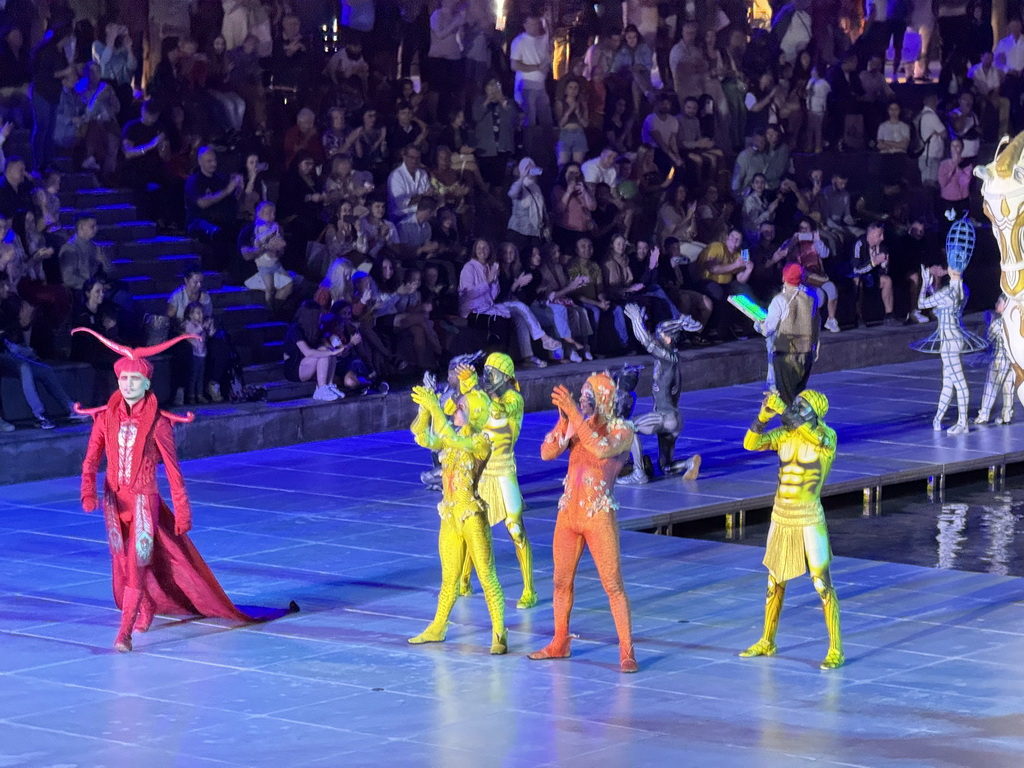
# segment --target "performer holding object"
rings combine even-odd
[[[994,424],[1007,424],[1012,421],[1014,406],[1014,376],[1007,347],[1005,331],[1003,327],[1003,314],[1007,306],[1006,295],[1001,295],[997,301],[994,314],[988,328],[987,337],[993,351],[986,378],[980,409],[975,420],[976,424],[988,424],[997,398],[1001,393],[1002,401],[1001,415],[995,419]]]
[[[523,579],[523,593],[516,605],[520,610],[536,606],[537,596],[533,585],[532,562],[532,551],[522,519],[523,501],[518,482],[514,449],[521,430],[525,408],[511,357],[503,353],[491,353],[484,363],[485,384],[483,389],[490,398],[490,414],[483,432],[491,442],[491,449],[479,482],[479,494],[486,506],[489,525],[493,527],[503,521],[514,544]],[[465,394],[479,385],[475,371],[470,365],[459,368],[460,387]],[[461,595],[471,594],[470,579],[470,559],[467,554],[459,590]]]
[[[86,328],[75,328],[74,332],[88,332],[122,356],[114,365],[119,387],[104,407],[75,410],[95,417],[82,472],[81,501],[86,513],[98,509],[97,473],[104,454],[107,459],[103,505],[112,564],[114,598],[123,615],[114,646],[120,653],[132,650],[132,632],[146,632],[156,614],[185,614],[249,621],[264,620],[243,613],[230,601],[186,534],[192,526],[190,505],[178,463],[172,424],[192,421],[192,413],[184,417],[160,411],[155,396],[149,391],[153,368],[148,358],[191,336],[181,336],[154,347],[132,349],[117,344]],[[155,468],[162,460],[171,488],[173,514],[158,494]]]
[[[652,388],[655,409],[633,420],[637,434],[657,435],[659,450],[659,465],[666,475],[683,473],[683,480],[696,480],[702,459],[698,453],[686,460],[674,459],[675,445],[682,428],[682,423],[678,403],[682,388],[680,363],[675,344],[677,335],[684,331],[698,332],[702,326],[685,314],[678,319],[659,323],[653,336],[646,328],[646,311],[638,305],[630,304],[625,307],[625,315],[631,320],[636,338],[655,359]],[[644,469],[643,454],[638,437],[634,435],[632,450],[634,472],[620,481],[624,484],[644,484],[650,480]]]
[[[609,600],[619,639],[621,671],[637,672],[632,640],[630,609],[621,574],[619,537],[616,511],[618,507],[612,495],[617,475],[621,470],[634,435],[633,426],[615,416],[616,388],[608,374],[595,374],[588,378],[582,389],[579,409],[566,387],[558,386],[553,391],[552,402],[559,410],[559,421],[540,447],[543,460],[553,460],[570,448],[569,464],[553,537],[554,591],[553,603],[555,636],[545,648],[530,655],[531,659],[565,658],[571,656],[569,622],[574,595],[574,579],[584,544],[590,549]]]
[[[457,599],[460,574],[467,549],[483,589],[492,623],[492,654],[507,653],[507,631],[504,625],[504,598],[495,570],[491,533],[484,505],[477,492],[477,484],[490,451],[490,442],[482,431],[488,419],[490,402],[486,395],[478,390],[469,391],[459,399],[452,424],[445,415],[435,392],[422,386],[415,386],[411,398],[420,407],[411,429],[418,445],[439,452],[442,469],[442,502],[437,506],[441,519],[438,543],[442,569],[442,580],[435,617],[425,631],[407,641],[412,644],[445,641],[448,617]]]
[[[428,370],[423,376],[423,385],[428,389],[437,393],[440,403],[445,414],[449,416],[453,415],[457,407],[457,402],[460,397],[458,371],[461,366],[473,366],[482,355],[482,351],[453,357],[449,363],[447,378],[444,387],[439,387],[438,382],[434,374]],[[436,452],[432,452],[433,469],[425,471],[420,474],[420,479],[427,490],[438,491],[442,490],[440,462]]]
[[[771,656],[777,653],[775,637],[787,582],[809,570],[814,586],[822,602],[830,643],[828,652],[820,667],[824,669],[838,668],[844,661],[840,627],[839,603],[830,576],[831,550],[820,495],[836,454],[836,434],[824,421],[829,402],[823,393],[805,389],[788,408],[778,394],[771,392],[766,395],[759,414],[744,437],[744,448],[751,451],[776,450],[780,461],[779,484],[775,497],[763,564],[769,569],[763,636],[757,643],[741,653],[742,657]],[[782,426],[765,432],[766,425],[778,414],[782,416]]]
[[[933,425],[935,431],[942,431],[942,421],[951,403],[954,391],[957,399],[958,422],[947,431],[949,435],[967,434],[969,430],[969,392],[961,361],[962,355],[987,349],[988,342],[965,328],[962,322],[962,314],[970,293],[962,280],[962,274],[973,253],[975,238],[973,225],[965,218],[954,223],[949,232],[946,245],[949,280],[948,285],[933,293],[931,276],[926,267],[921,268],[921,290],[918,305],[920,309],[934,309],[938,320],[938,328],[931,336],[911,344],[912,348],[925,353],[939,354],[942,362],[942,386]]]

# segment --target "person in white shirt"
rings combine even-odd
[[[397,227],[414,222],[419,201],[434,194],[428,174],[420,165],[421,151],[413,145],[408,145],[402,151],[403,162],[391,172],[387,180],[388,212],[389,218]]]
[[[1021,21],[1015,19],[1008,22],[1007,29],[1009,34],[998,42],[995,47],[994,63],[1004,74],[1001,92],[1010,102],[1010,121],[1015,130],[1021,126],[1021,97],[1024,93],[1024,39]]]
[[[677,139],[679,131],[679,122],[677,118],[670,114],[671,100],[668,96],[662,95],[656,99],[653,112],[648,115],[643,122],[641,134],[641,141],[645,144],[655,147],[655,163],[662,172],[667,173],[671,167],[683,167],[683,161],[679,153]]]
[[[552,67],[552,47],[549,33],[544,19],[536,15],[529,15],[524,22],[524,31],[512,41],[510,52],[511,67],[515,72],[514,97],[524,112],[524,126],[553,126],[552,108],[546,88],[546,82]]]
[[[936,111],[938,100],[937,94],[931,93],[925,96],[923,108],[916,121],[917,131],[922,148],[918,161],[922,184],[933,186],[937,185],[938,167],[945,156],[945,144],[946,128]]]
[[[808,82],[806,92],[807,122],[807,152],[821,153],[823,146],[823,128],[826,118],[828,97],[831,92],[831,86],[827,80],[821,76],[821,65],[816,65],[812,70],[812,75]]]
[[[1003,75],[1002,71],[994,65],[994,55],[987,51],[982,54],[980,62],[971,67],[968,74],[975,90],[982,99],[979,105],[983,121],[988,125],[990,116],[994,113],[998,116],[998,136],[1008,135],[1009,123],[1010,103],[1009,99],[1002,95]]]
[[[890,155],[905,154],[909,146],[910,140],[910,127],[900,119],[901,111],[900,103],[893,101],[887,107],[888,119],[879,125],[876,137],[876,147],[880,153]]]
[[[618,154],[614,149],[606,148],[596,157],[586,161],[581,166],[581,168],[585,181],[593,194],[598,184],[605,183],[614,191],[618,182],[618,172],[616,166]]]

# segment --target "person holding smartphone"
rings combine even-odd
[[[823,260],[830,257],[830,249],[821,239],[817,224],[809,216],[799,220],[797,233],[780,247],[776,255],[783,255],[787,264],[798,264],[804,271],[803,284],[812,289],[816,294],[818,306],[826,305],[827,309],[827,318],[824,325],[826,330],[837,334],[840,330],[836,317],[838,302],[838,294],[836,286],[829,278],[824,267]]]
[[[723,241],[710,244],[701,254],[698,260],[698,271],[701,277],[700,291],[712,299],[713,309],[710,325],[720,339],[730,336],[730,324],[734,319],[738,321],[726,300],[728,296],[740,294],[753,298],[748,282],[754,266],[751,261],[743,259],[741,255],[744,234],[737,228],[732,228]]]

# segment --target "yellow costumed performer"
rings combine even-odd
[[[453,417],[454,426],[446,417],[435,393],[426,387],[418,386],[412,389],[412,399],[420,407],[411,429],[418,445],[439,452],[442,471],[442,502],[437,506],[441,519],[438,546],[442,569],[442,580],[434,621],[420,634],[408,640],[413,644],[445,641],[448,618],[458,596],[458,585],[464,559],[468,553],[483,589],[492,623],[492,654],[507,653],[507,631],[504,625],[504,596],[496,574],[491,534],[484,505],[477,492],[477,484],[490,451],[490,442],[482,431],[488,419],[490,402],[483,392],[473,389],[461,397]]]
[[[522,519],[523,501],[518,482],[514,449],[521,431],[524,413],[524,403],[515,374],[514,362],[507,354],[491,353],[484,363],[484,389],[491,399],[490,414],[484,432],[491,441],[491,451],[479,481],[479,495],[486,505],[489,525],[494,526],[503,521],[514,544],[523,579],[523,593],[517,604],[519,610],[536,606],[537,595],[533,585],[532,562],[532,551]],[[478,385],[476,373],[470,366],[459,368],[460,388],[464,394]],[[463,595],[471,594],[470,579],[470,559],[466,557],[459,592]]]
[[[828,400],[822,393],[812,390],[803,390],[788,408],[776,391],[769,392],[762,404],[758,417],[745,435],[743,448],[753,451],[776,450],[780,460],[779,483],[774,502],[764,561],[769,571],[763,636],[757,643],[741,653],[741,657],[772,656],[777,652],[775,638],[787,582],[809,570],[815,589],[822,601],[830,643],[828,652],[820,667],[825,670],[842,666],[844,659],[841,636],[839,603],[830,576],[831,553],[826,522],[820,500],[820,494],[836,454],[836,433],[823,422],[828,409]],[[777,414],[782,416],[782,426],[765,433],[765,427]]]

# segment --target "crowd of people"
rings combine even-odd
[[[640,304],[652,323],[688,315],[703,326],[680,342],[706,346],[753,332],[726,299],[739,293],[766,303],[780,290],[783,268],[796,262],[819,297],[822,326],[833,334],[855,324],[929,322],[916,303],[923,264],[937,283],[944,280],[943,214],[977,215],[972,170],[983,144],[1024,126],[1024,44],[1019,17],[994,20],[984,0],[871,0],[867,2],[711,0],[683,3],[504,3],[500,20],[490,0],[345,0],[339,3],[242,0],[167,2],[9,0],[0,10],[0,219],[5,296],[1,305],[5,373],[36,364],[35,354],[107,365],[98,346],[65,335],[77,323],[130,343],[181,332],[197,334],[189,355],[176,354],[176,390],[187,401],[221,400],[225,372],[237,356],[202,285],[204,269],[252,290],[276,317],[290,321],[284,344],[284,376],[316,383],[315,398],[333,400],[435,369],[453,354],[486,346],[507,350],[521,367],[641,350],[623,311],[627,304]],[[203,264],[187,273],[168,305],[167,320],[140,317],[110,258],[95,242],[96,219],[81,215],[70,238],[61,227],[58,157],[132,192],[142,217],[200,241]],[[31,129],[30,157],[1,154],[14,128]],[[903,61],[908,29],[922,42],[915,60]],[[871,172],[851,179],[846,155]]]

